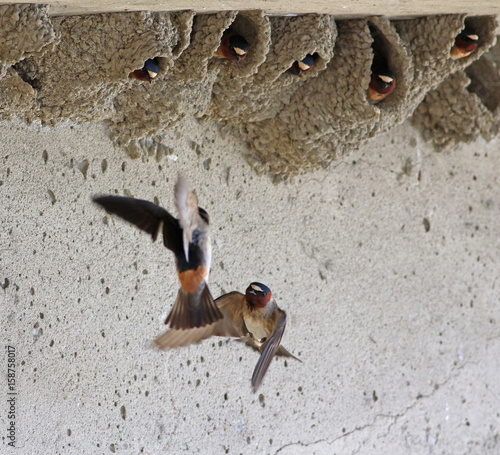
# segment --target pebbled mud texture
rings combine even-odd
[[[108,124],[114,138],[119,144],[125,146],[128,153],[133,157],[141,154],[143,139],[149,136],[156,136],[155,141],[161,140],[161,132],[174,125],[186,115],[200,117],[206,114],[211,101],[213,86],[221,68],[213,55],[219,46],[222,35],[236,17],[237,12],[224,12],[215,14],[195,16],[192,22],[185,21],[184,28],[189,28],[190,37],[187,41],[189,45],[176,61],[173,69],[170,74],[161,74],[150,84],[145,84],[138,81],[128,90],[120,94],[115,100],[115,106],[118,114],[116,119],[111,119]]]
[[[413,124],[421,130],[425,139],[432,142],[438,150],[451,148],[460,143],[468,143],[474,141],[480,136],[489,141],[499,134],[500,124],[500,68],[497,61],[489,55],[483,55],[480,59],[465,69],[454,74],[446,80],[436,89],[427,93],[424,100],[418,107],[412,119]]]
[[[328,167],[334,159],[355,149],[372,137],[401,123],[413,113],[428,91],[436,87],[451,74],[469,65],[484,53],[494,41],[495,19],[491,17],[473,18],[475,29],[481,37],[478,50],[469,57],[456,61],[449,59],[449,53],[457,34],[465,27],[466,15],[446,15],[391,23],[383,18],[337,22],[338,35],[334,49],[335,55],[325,71],[298,91],[287,106],[273,119],[244,125],[249,142],[253,145],[254,156],[248,159],[260,171],[275,174],[297,174],[305,170],[320,167]],[[395,73],[397,82],[395,91],[382,102],[374,106],[367,103],[366,92],[369,84],[372,60],[376,52],[384,55],[391,70]]]
[[[379,121],[381,108],[369,104],[366,95],[370,79],[372,62],[374,54],[372,47],[373,40],[366,20],[337,21],[338,35],[335,44],[334,57],[326,69],[298,90],[288,105],[273,119],[245,125],[248,136],[255,149],[256,154],[265,167],[261,170],[275,174],[296,174],[303,170],[329,165],[331,161],[374,135]],[[392,101],[387,100],[389,112],[404,99],[406,91],[406,83],[409,61],[405,53],[390,43],[398,40],[387,21],[374,19],[381,29],[386,29],[392,33],[382,51],[390,56],[390,62],[402,84],[396,85]]]
[[[0,5],[0,22],[1,26],[0,39],[0,63],[5,66],[11,66],[20,61],[29,57],[41,57],[45,52],[53,50],[54,46],[58,41],[58,33],[54,29],[51,20],[47,15],[48,5],[16,4],[18,5]],[[5,75],[6,70],[2,73],[0,73],[0,77]]]
[[[214,94],[211,115],[214,119],[221,119],[233,121],[259,121],[274,117],[287,104],[294,93],[308,80],[315,77],[326,68],[333,55],[333,50],[337,33],[336,26],[332,16],[324,15],[306,15],[295,17],[270,17],[268,27],[261,26],[268,41],[266,44],[268,49],[266,58],[258,68],[257,73],[252,74],[245,78],[237,77],[226,77],[214,87]],[[316,59],[315,66],[301,77],[290,74],[289,70],[295,61],[300,61],[308,54],[314,55]]]
[[[253,154],[247,158],[257,171],[278,175],[295,175],[314,168],[330,166],[333,160],[354,150],[374,136],[402,123],[417,110],[414,120],[436,144],[447,145],[481,135],[489,139],[498,133],[498,59],[482,56],[495,42],[496,21],[494,16],[470,17],[463,15],[434,16],[394,22],[382,17],[337,21],[332,16],[312,14],[294,17],[269,17],[260,11],[234,11],[196,15],[192,12],[137,12],[49,18],[44,5],[15,5],[0,7],[0,117],[8,119],[15,115],[27,122],[41,120],[43,124],[54,125],[67,120],[105,122],[115,143],[133,157],[168,154],[162,142],[166,132],[186,116],[209,117],[240,130],[248,139]],[[396,77],[396,88],[386,99],[375,105],[368,103],[367,95],[373,60],[383,58]],[[214,55],[226,31],[234,31],[244,36],[251,45],[247,56],[240,61],[220,59]],[[473,28],[480,38],[478,48],[470,57],[451,61],[450,54],[455,38],[465,26]],[[160,61],[160,73],[149,83],[130,78],[129,73],[143,67],[145,60],[155,57]],[[289,68],[308,54],[315,56],[315,66],[300,77],[290,73]]]
[[[4,77],[0,81],[0,116],[4,119],[10,120],[15,116],[23,118],[29,118],[35,109],[35,104],[36,92],[30,85],[22,80],[13,68],[8,68]]]
[[[32,83],[37,92],[38,117],[45,123],[54,125],[68,119],[78,121],[99,121],[107,119],[115,114],[113,101],[117,94],[129,87],[132,83],[129,74],[133,70],[142,68],[146,59],[161,56],[163,71],[167,72],[171,66],[176,54],[176,48],[182,39],[179,35],[169,13],[138,12],[140,13],[116,13],[52,18],[52,22],[56,30],[60,33],[61,39],[56,51],[44,54],[41,58],[29,58],[18,64],[17,69],[23,79]]]
[[[47,14],[47,5],[40,5],[20,4],[16,5],[0,5],[0,116],[4,119],[12,119],[15,115],[25,119],[31,119],[34,110],[36,93],[29,83],[22,80],[12,66],[27,58],[39,58],[45,53],[53,50],[59,40],[59,36]]]

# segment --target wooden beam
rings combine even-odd
[[[188,2],[183,0],[108,0],[104,2],[100,0],[47,0],[39,3],[50,4],[49,14],[54,16],[114,12],[139,11],[144,10],[159,11],[193,10],[199,13],[204,13],[228,10],[262,9],[269,14],[277,14],[281,15],[290,14],[319,13],[331,14],[340,17],[360,17],[374,15],[382,15],[394,18],[405,18],[418,16],[455,13],[467,13],[471,15],[500,15],[500,2],[496,0],[456,0],[449,2],[434,0],[341,0],[252,0],[248,1],[234,0],[192,0]],[[24,0],[16,1],[0,0],[0,4],[25,3],[35,3]]]

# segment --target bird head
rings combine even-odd
[[[270,289],[265,285],[257,282],[252,282],[246,290],[246,299],[250,308],[253,309],[258,308],[262,308],[266,307],[268,303],[272,300],[272,293]]]
[[[240,35],[234,34],[229,40],[229,48],[235,59],[238,61],[242,60],[247,54],[249,49],[249,45],[247,41]]]
[[[151,79],[154,79],[158,74],[160,70],[157,58],[155,57],[154,59],[150,59],[146,60],[143,69],[143,71],[147,72],[147,73]]]

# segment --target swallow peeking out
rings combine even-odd
[[[155,343],[158,348],[163,349],[185,346],[213,336],[236,337],[261,354],[253,373],[251,382],[253,393],[259,388],[272,360],[275,355],[289,357],[299,360],[290,353],[280,344],[286,326],[286,313],[278,307],[270,289],[264,284],[253,282],[248,287],[245,294],[235,291],[228,293],[216,299],[217,306],[223,315],[222,319],[210,325],[204,327],[187,330],[170,330],[156,338]]]
[[[107,212],[117,215],[151,235],[154,242],[162,228],[164,246],[174,253],[178,275],[181,285],[173,308],[166,319],[165,324],[170,324],[171,329],[188,329],[206,326],[222,319],[223,315],[215,303],[209,290],[207,282],[211,263],[211,246],[209,232],[209,217],[206,211],[198,206],[198,199],[195,191],[190,190],[185,179],[179,175],[174,191],[176,207],[179,213],[179,219],[174,218],[171,214],[161,207],[153,203],[143,200],[117,196],[102,196],[94,197],[93,201],[102,206]]]
[[[389,94],[393,92],[396,86],[396,82],[395,75],[389,70],[385,68],[383,69],[379,67],[372,67],[372,71],[371,78],[367,94],[368,99],[370,103],[375,104],[385,99]]]
[[[249,49],[249,45],[245,38],[240,35],[229,30],[227,30],[222,37],[220,46],[214,53],[215,56],[222,59],[226,59],[239,61],[244,59],[247,54]]]
[[[301,76],[308,71],[313,67],[315,63],[315,59],[311,54],[307,54],[303,59],[299,61],[295,61],[289,69],[288,71],[292,74],[297,76]]]
[[[455,42],[450,52],[450,57],[454,60],[466,57],[470,55],[477,49],[479,37],[471,28],[467,27],[455,38]]]
[[[146,60],[142,69],[135,70],[128,75],[139,80],[151,83],[153,79],[157,76],[160,70],[158,59],[156,58]]]

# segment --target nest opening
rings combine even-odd
[[[494,89],[500,81],[493,81],[491,75],[487,73],[476,71],[474,64],[464,70],[471,83],[465,88],[468,92],[476,95],[481,101],[484,106],[492,113],[496,111],[500,104],[500,96],[496,90]]]
[[[371,46],[373,54],[373,57],[371,65],[371,74],[383,74],[391,77],[396,81],[395,91],[399,85],[396,76],[397,73],[393,67],[391,55],[392,57],[393,50],[390,42],[380,29],[372,22],[368,20],[369,31],[373,41]],[[389,100],[394,97],[394,92],[390,92],[387,98],[375,102],[380,106],[384,106],[384,101]],[[384,81],[387,78],[383,77]]]
[[[464,28],[461,30],[470,30],[478,35],[478,47],[482,47],[481,46],[484,42],[484,35],[482,32],[483,27],[481,25],[476,18],[468,17],[466,17],[464,21]]]
[[[216,55],[221,47],[224,47],[226,37],[232,35],[240,35],[248,44],[248,50],[244,58],[238,61],[230,58],[226,59],[225,63],[230,62],[236,68],[245,67],[252,58],[251,57],[254,52],[254,47],[256,43],[258,33],[254,25],[250,19],[239,13],[231,24],[224,30],[219,43],[219,48],[211,59],[214,60],[220,60]]]
[[[23,81],[30,85],[33,89],[39,91],[42,87],[42,83],[38,78],[32,77],[26,67],[26,63],[22,61],[13,65],[12,67]]]
[[[320,65],[325,60],[316,52],[308,53],[303,56],[299,59],[293,62],[292,65],[281,74],[281,77],[288,75],[296,76],[300,78],[304,78],[316,73],[319,65],[323,67],[326,65]],[[301,62],[302,62],[309,57],[313,58],[312,59],[312,66],[308,69],[304,71],[301,68]]]

